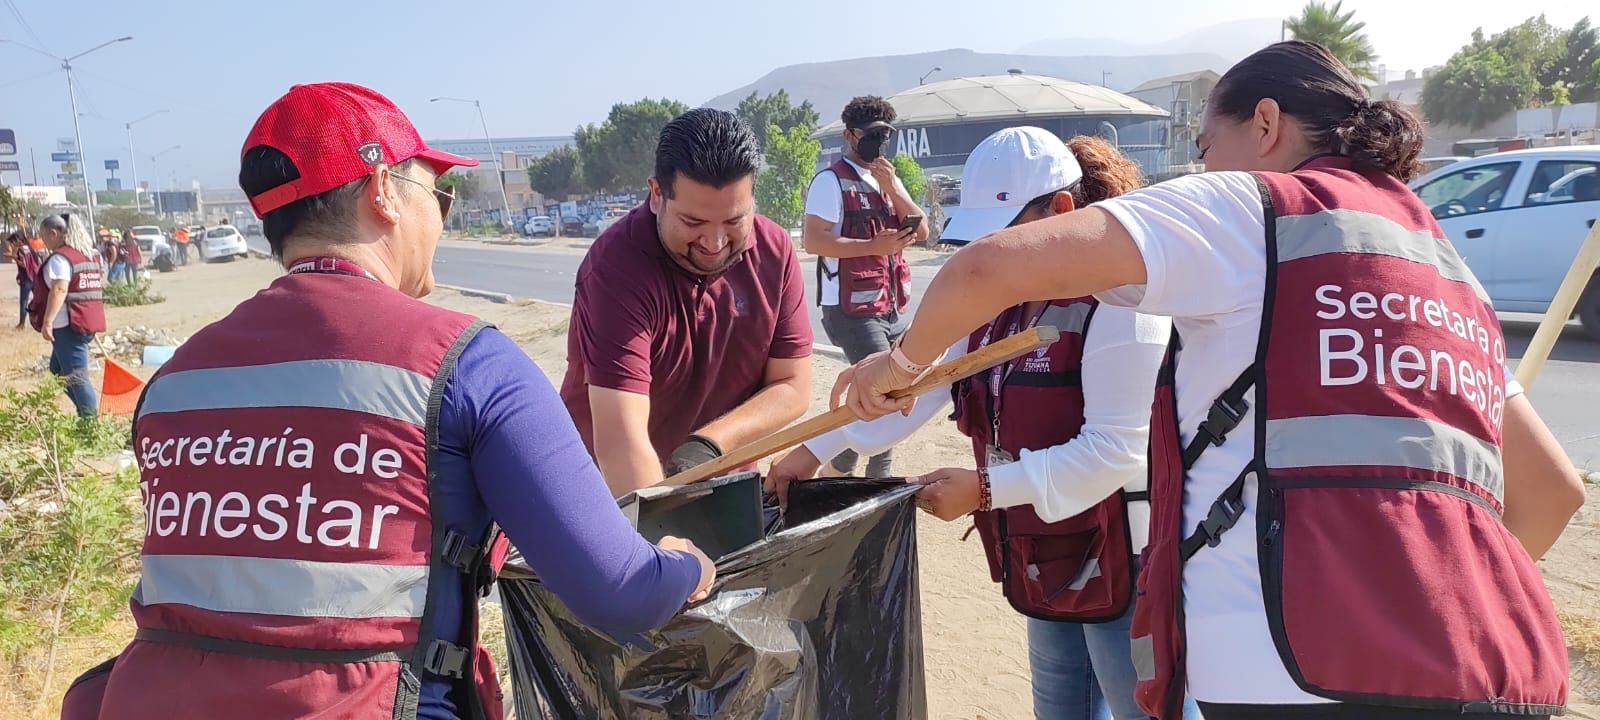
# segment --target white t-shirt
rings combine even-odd
[[[816,174],[807,193],[805,214],[833,223],[833,234],[841,234],[843,206],[842,193],[836,173],[829,169]],[[838,259],[823,257],[822,261],[827,269],[820,281],[818,290],[821,306],[835,306],[839,305],[839,284],[836,278],[829,278],[826,273],[838,273]],[[876,179],[869,170],[846,158],[846,162],[854,168],[864,183],[873,189],[882,192]],[[903,192],[905,188],[900,179],[895,177],[895,187]]]
[[[45,265],[43,272],[47,287],[59,281],[70,281],[72,273],[71,264],[64,255],[52,254]],[[69,323],[68,310],[65,302],[52,322],[52,329],[67,327]]]
[[[1140,314],[1122,308],[1101,306],[1094,314],[1085,337],[1082,364],[1085,421],[1078,435],[1065,443],[1038,451],[1023,451],[1016,462],[990,468],[992,506],[999,508],[1031,505],[1040,518],[1051,522],[1073,517],[1098,504],[1116,490],[1141,491],[1147,489],[1147,446],[1155,382],[1172,328],[1168,318]],[[910,415],[891,414],[869,422],[859,421],[804,443],[814,455],[825,462],[847,448],[869,457],[896,445],[946,409],[952,401],[949,391],[941,388],[918,398]],[[1148,537],[1149,508],[1147,503],[1129,504],[1130,534],[1135,553],[1143,549]],[[963,339],[947,350],[943,363],[965,355],[969,340]]]
[[[1105,303],[1171,317],[1184,346],[1175,379],[1181,439],[1187,445],[1215,399],[1253,362],[1259,338],[1267,263],[1262,195],[1253,176],[1242,172],[1219,172],[1185,176],[1096,204],[1121,222],[1143,254],[1148,284],[1121,287],[1096,295]],[[1245,482],[1243,515],[1216,547],[1205,548],[1188,561],[1183,577],[1189,692],[1196,700],[1214,703],[1301,704],[1332,702],[1300,690],[1285,670],[1269,631],[1260,581],[1255,529],[1258,485],[1253,478]],[[1223,445],[1209,447],[1189,473],[1185,485],[1182,527],[1189,533],[1205,516],[1212,503],[1253,457],[1257,398],[1251,397],[1251,407]],[[1508,381],[1507,398],[1522,389]]]

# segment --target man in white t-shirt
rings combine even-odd
[[[850,363],[887,349],[906,327],[901,312],[905,305],[909,272],[899,254],[908,245],[926,238],[929,225],[921,220],[921,210],[895,172],[894,166],[882,153],[894,131],[895,109],[885,100],[874,95],[854,98],[843,110],[844,159],[815,176],[807,195],[803,242],[806,252],[818,256],[817,289],[823,327],[831,343],[841,348]],[[870,477],[889,476],[891,457],[888,450],[869,459],[865,474]],[[841,476],[853,474],[858,456],[847,449],[832,460],[833,471]],[[916,216],[916,225],[901,222]]]

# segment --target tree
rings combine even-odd
[[[818,123],[820,118],[808,99],[797,106],[793,105],[785,89],[781,89],[775,93],[764,97],[759,97],[754,91],[736,107],[735,114],[748,123],[762,140],[764,147],[770,127],[776,126],[780,132],[785,133],[796,127],[814,128]]]
[[[1592,26],[1587,16],[1578,21],[1566,32],[1564,53],[1559,65],[1559,73],[1569,89],[1572,103],[1593,102],[1600,98],[1600,32]]]
[[[1566,79],[1561,68],[1565,54],[1566,33],[1549,23],[1544,16],[1540,15],[1526,20],[1489,38],[1487,44],[1498,52],[1511,65],[1527,68],[1536,80],[1537,88],[1518,108],[1526,107],[1535,100],[1547,104],[1550,100],[1550,87],[1556,82]]]
[[[1377,57],[1371,44],[1363,31],[1366,23],[1353,21],[1354,11],[1342,11],[1342,0],[1334,2],[1330,5],[1315,0],[1311,0],[1302,10],[1298,17],[1287,19],[1286,27],[1295,39],[1313,42],[1323,45],[1358,77],[1371,80],[1379,80],[1373,68]]]
[[[898,153],[892,160],[898,177],[912,199],[924,198],[927,182],[926,175],[918,162],[908,153]]]
[[[784,131],[774,124],[766,128],[765,166],[757,178],[755,190],[758,211],[787,229],[799,226],[804,214],[804,191],[814,171],[821,146],[819,142],[811,138],[812,126],[803,122]]]
[[[1539,91],[1539,83],[1530,65],[1510,62],[1496,49],[1483,41],[1479,32],[1474,43],[1451,57],[1444,67],[1430,76],[1424,84],[1421,99],[1425,115],[1434,122],[1461,125],[1477,130],[1508,113],[1526,107],[1528,102]]]
[[[689,109],[687,105],[673,99],[648,99],[614,105],[605,121],[599,125],[590,124],[579,128],[575,136],[584,189],[596,192],[611,190],[633,190],[642,188],[653,173],[655,149],[662,129],[666,124]]]
[[[97,222],[108,228],[126,230],[136,226],[145,225],[163,225],[162,221],[154,215],[147,212],[137,212],[131,207],[102,207],[97,208]]]
[[[582,169],[577,149],[572,146],[562,146],[531,163],[527,169],[530,187],[545,196],[557,201],[564,201],[571,195],[579,192],[582,185]]]
[[[435,187],[454,193],[456,201],[465,205],[478,197],[478,188],[476,182],[462,173],[454,171],[450,171],[436,178]]]

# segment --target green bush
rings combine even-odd
[[[53,670],[54,656],[64,639],[93,636],[122,611],[132,588],[142,526],[137,501],[137,474],[132,467],[114,472],[106,459],[128,443],[129,425],[124,419],[82,420],[60,408],[61,382],[53,377],[31,391],[8,390],[0,396],[0,541],[0,608],[0,654],[13,663],[44,652],[45,657],[26,664]]]
[[[131,283],[106,283],[102,289],[104,302],[108,305],[114,307],[123,307],[153,304],[163,302],[166,297],[153,291],[151,281],[147,279],[142,279]]]

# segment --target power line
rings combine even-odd
[[[26,83],[53,75],[59,69],[51,69],[31,76],[9,81],[0,85],[0,89],[8,88],[14,86]]]
[[[49,50],[38,34],[34,30],[20,11],[13,0],[4,0],[10,11],[19,24],[35,42],[39,46]]]

